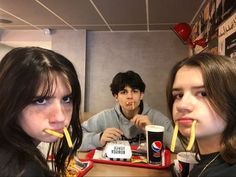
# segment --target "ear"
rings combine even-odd
[[[118,100],[118,95],[116,94],[114,94],[114,97],[117,102]]]
[[[141,92],[140,99],[141,100],[143,100],[144,94],[144,92]]]

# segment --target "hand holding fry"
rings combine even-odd
[[[134,116],[130,121],[134,123],[135,126],[145,131],[145,127],[146,125],[150,125],[151,123],[148,116],[144,115],[142,115],[138,114]]]
[[[100,138],[100,144],[103,146],[108,142],[114,141],[119,139],[122,137],[120,136],[124,134],[123,133],[120,129],[116,128],[108,128],[106,129],[105,129],[101,137]]]

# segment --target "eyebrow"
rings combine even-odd
[[[72,91],[71,93],[64,95],[64,97],[72,97],[73,96]]]
[[[35,99],[44,98],[53,98],[54,97],[54,93],[53,95],[37,95],[36,94]],[[64,95],[62,96],[64,97],[72,97],[72,92],[69,93]]]
[[[203,85],[199,85],[201,86],[195,86],[191,87],[191,89],[196,90],[201,89],[205,89],[205,86]],[[172,93],[173,91],[177,91],[184,90],[180,87],[175,87],[177,88],[172,88]]]

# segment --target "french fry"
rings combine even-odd
[[[126,102],[127,107],[128,106],[132,106],[133,111],[135,109],[135,105],[134,101],[130,102],[132,101],[128,102]]]
[[[72,141],[70,137],[69,133],[66,127],[64,127],[63,130],[68,144],[69,148],[72,148],[73,144],[72,146]]]
[[[179,122],[176,122],[173,134],[171,144],[171,148],[169,149],[173,152],[174,152],[176,144],[177,137],[178,131],[178,126],[179,128],[178,123]]]
[[[60,138],[63,138],[63,134],[50,129],[45,129],[44,131],[47,133]]]
[[[196,120],[194,120],[191,127],[191,133],[189,142],[187,147],[186,150],[189,151],[191,150],[195,140],[195,134],[196,124]]]

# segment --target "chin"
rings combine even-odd
[[[49,143],[53,143],[57,141],[58,141],[59,138],[54,137],[56,138],[53,138],[49,139],[43,141]]]
[[[187,129],[183,130],[180,130],[180,133],[185,137],[190,137],[191,132],[189,128],[189,130]]]

